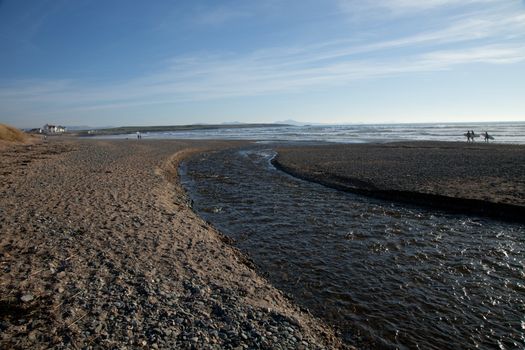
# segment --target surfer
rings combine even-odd
[[[471,139],[473,143],[475,140],[474,138],[476,137],[476,136],[473,130],[469,131],[471,132]]]
[[[489,142],[489,139],[492,137],[487,133],[489,132],[485,131],[484,136],[484,138],[485,142]]]
[[[470,142],[471,140],[471,134],[469,130],[468,130],[466,134],[465,134],[467,138],[467,142]]]

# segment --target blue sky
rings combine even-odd
[[[48,122],[69,125],[108,126],[240,122],[272,122],[289,119],[311,122],[343,123],[426,122],[525,120],[525,0],[275,0],[193,1],[0,0],[0,121],[20,127],[40,126]]]

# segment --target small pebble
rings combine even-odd
[[[33,300],[34,298],[34,296],[32,294],[28,293],[26,294],[25,294],[21,297],[21,301],[24,302],[29,302]]]

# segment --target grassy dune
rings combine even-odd
[[[13,142],[23,142],[27,141],[30,137],[29,135],[16,128],[4,124],[0,124],[0,141]]]

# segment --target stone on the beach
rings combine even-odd
[[[24,302],[29,302],[33,300],[34,298],[34,296],[30,293],[26,293],[28,294],[24,294],[21,298],[21,301]]]

